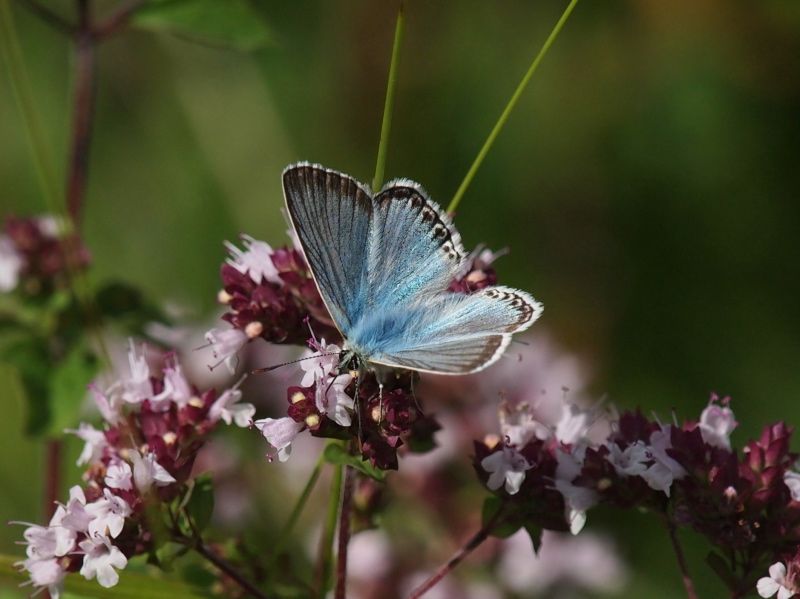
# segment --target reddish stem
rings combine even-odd
[[[489,521],[469,540],[465,546],[461,549],[429,579],[409,595],[407,599],[417,599],[433,587],[451,571],[484,541],[486,540],[493,529],[500,523],[503,516],[503,508],[501,507]]]
[[[128,23],[133,12],[146,3],[146,0],[130,0],[96,24],[94,28],[94,34],[96,39],[101,40],[118,32],[124,28]]]
[[[672,521],[667,521],[667,527],[671,543],[676,556],[683,580],[689,599],[697,599],[697,597],[693,584],[682,548],[677,537],[677,529]]]
[[[78,0],[78,29],[76,39],[75,77],[73,99],[72,129],[70,143],[66,193],[67,209],[76,231],[80,229],[82,211],[85,200],[94,98],[95,84],[94,78],[95,68],[95,43],[88,0]]]

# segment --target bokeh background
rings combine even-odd
[[[587,394],[625,408],[639,406],[666,419],[697,418],[711,391],[731,396],[740,426],[733,438],[738,447],[770,421],[795,423],[800,411],[800,3],[787,1],[606,0],[580,3],[542,65],[468,191],[454,219],[466,244],[512,249],[497,264],[501,282],[528,290],[547,307],[537,329],[585,365]],[[278,246],[286,241],[279,173],[288,163],[308,159],[371,182],[374,171],[397,2],[364,0],[272,2],[249,2],[270,32],[271,43],[253,52],[241,52],[134,29],[105,42],[99,49],[97,97],[84,237],[94,257],[94,280],[122,279],[212,325],[223,245],[243,232]],[[487,135],[566,3],[561,1],[410,0],[386,176],[418,180],[440,204],[448,204]],[[25,61],[57,165],[63,168],[70,110],[71,43],[16,3],[10,2]],[[646,515],[599,513],[591,512],[587,529],[610,533],[631,570],[630,584],[617,597],[682,597],[681,583],[664,533]],[[43,456],[40,445],[22,436],[23,408],[9,381],[0,425],[0,520],[44,521],[38,510]],[[0,80],[0,194],[3,213],[38,214],[47,211],[5,65]],[[701,596],[720,596],[724,591],[701,563],[708,548],[684,535]],[[1,527],[0,552],[20,554],[20,527]],[[262,463],[264,446],[252,442],[249,466],[256,477],[281,466]],[[72,17],[72,2],[53,1],[54,11]],[[69,483],[78,482],[79,470],[68,467]],[[115,3],[97,1],[99,14]]]

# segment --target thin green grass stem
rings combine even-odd
[[[317,584],[317,597],[325,597],[331,585],[331,575],[333,568],[333,551],[335,535],[341,499],[344,466],[338,463],[334,468],[328,510],[321,547]]]
[[[397,19],[388,80],[377,160],[376,169],[372,187],[374,191],[379,190],[383,182],[392,118],[400,51],[404,34],[405,14],[405,0],[400,0]]]
[[[521,96],[545,55],[555,40],[579,0],[572,0],[564,12],[523,78],[488,137],[462,182],[447,209],[447,213],[453,213],[456,209],[475,175]]]
[[[319,478],[323,466],[325,462],[323,451],[320,455],[314,469],[311,474],[285,526],[273,548],[273,556],[270,566],[270,571],[275,564],[289,539],[300,516]]]

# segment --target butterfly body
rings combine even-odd
[[[302,163],[288,167],[282,176],[289,215],[323,299],[345,340],[345,362],[355,356],[361,368],[395,367],[444,374],[463,374],[478,371],[497,360],[511,340],[511,334],[528,328],[542,311],[542,306],[526,293],[505,287],[490,287],[472,294],[448,293],[447,287],[461,269],[467,256],[458,234],[449,219],[417,183],[406,180],[394,180],[376,195],[349,176],[316,165]]]

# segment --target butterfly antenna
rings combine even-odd
[[[322,353],[313,355],[270,366],[257,369],[251,370],[251,374],[259,374],[275,370],[281,367],[299,362],[310,359],[318,358],[322,356],[339,355],[342,353],[340,352],[322,352]]]

